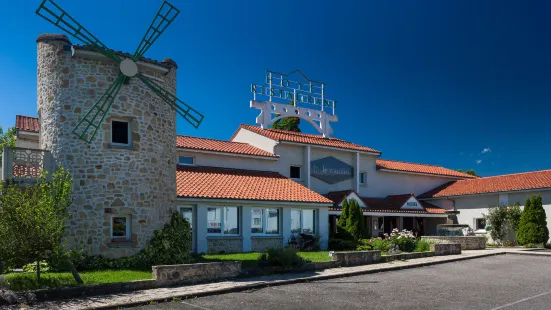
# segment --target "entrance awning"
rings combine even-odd
[[[437,217],[447,217],[444,209],[426,202],[417,200],[414,194],[390,195],[383,198],[371,197],[361,197],[353,190],[348,191],[330,192],[325,196],[334,202],[334,206],[329,208],[329,215],[339,215],[342,210],[342,202],[346,199],[350,199],[361,200],[360,206],[362,206],[363,215],[380,216],[414,216]]]

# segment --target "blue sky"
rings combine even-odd
[[[249,109],[250,83],[262,83],[265,69],[283,72],[299,69],[309,77],[326,83],[328,96],[339,101],[337,112],[340,121],[334,125],[336,137],[381,150],[384,158],[439,165],[455,169],[474,169],[483,176],[511,173],[551,168],[551,42],[548,32],[551,27],[551,2],[542,1],[269,1],[172,1],[182,13],[145,56],[156,59],[172,58],[179,64],[177,96],[205,114],[206,119],[198,131],[180,120],[178,134],[228,139],[240,123],[254,124],[258,110]],[[40,0],[11,1],[0,0],[0,27],[2,34],[0,53],[0,126],[14,126],[15,114],[36,115],[36,37],[41,33],[59,33],[56,28],[34,14]],[[161,3],[156,0],[112,0],[78,1],[55,1],[112,49],[133,52]],[[304,121],[303,130],[312,132]]]

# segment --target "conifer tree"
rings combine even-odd
[[[517,241],[520,245],[533,244],[538,244],[547,243],[549,238],[549,231],[547,227],[546,214],[542,204],[542,199],[540,195],[534,196],[527,198],[523,212],[520,221],[519,227],[517,233]]]
[[[349,215],[349,205],[348,201],[345,196],[345,199],[343,200],[341,210],[342,210],[341,213],[340,217],[339,217],[337,225],[341,227],[342,228],[346,228]]]
[[[347,221],[346,230],[357,240],[362,238],[364,234],[363,215],[361,208],[356,200],[349,200],[349,212]]]

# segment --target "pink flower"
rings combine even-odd
[[[378,237],[378,240],[382,240],[382,238],[380,237]]]

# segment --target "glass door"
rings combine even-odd
[[[196,219],[195,212],[195,207],[191,205],[188,205],[180,207],[180,212],[182,216],[186,219],[187,219],[190,224],[192,236],[192,252],[196,252],[196,230],[195,217]]]

